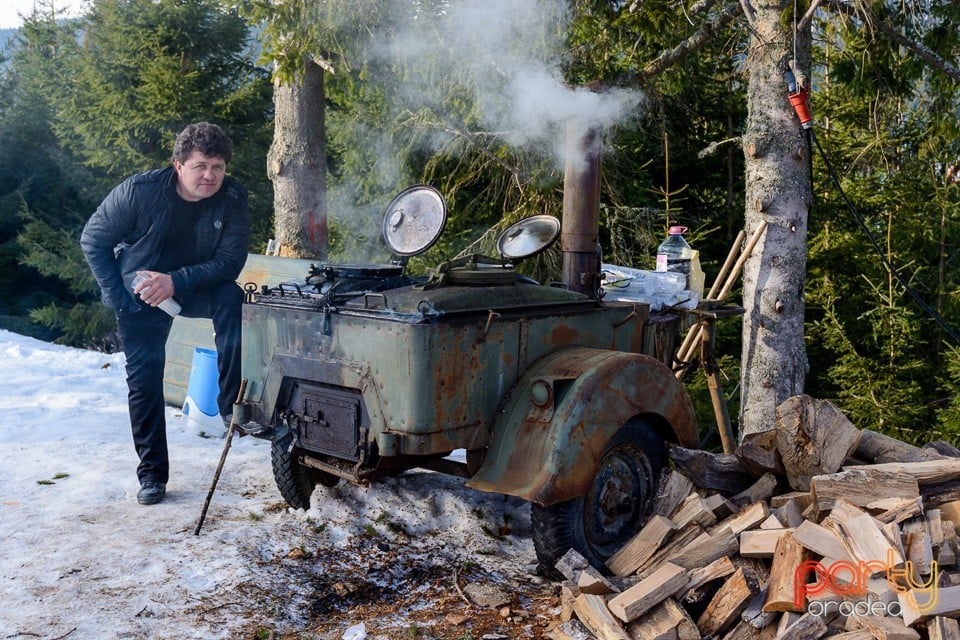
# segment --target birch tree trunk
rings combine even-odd
[[[313,61],[307,58],[301,82],[274,81],[275,124],[273,141],[267,157],[267,173],[274,186],[275,220],[275,238],[280,244],[280,256],[322,260],[327,260],[326,159],[325,152],[324,71]]]
[[[768,227],[743,268],[744,317],[741,380],[740,438],[773,429],[776,407],[789,397],[802,393],[808,365],[804,343],[804,293],[808,212],[812,201],[808,139],[789,100],[785,75],[795,51],[799,68],[809,77],[811,36],[809,27],[795,39],[791,26],[793,3],[788,0],[754,0],[752,25],[754,30],[748,55],[748,119],[744,141],[746,184],[745,213],[748,238],[765,221]]]

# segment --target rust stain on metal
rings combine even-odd
[[[478,488],[512,494],[542,504],[552,504],[582,494],[591,482],[604,447],[617,430],[632,420],[640,419],[656,428],[673,428],[673,438],[685,447],[697,447],[696,420],[684,389],[664,364],[651,357],[585,348],[576,348],[553,355],[542,363],[521,394],[514,395],[495,436],[493,445],[503,452],[494,460],[489,460],[471,482]],[[539,382],[546,380],[553,385],[552,415],[548,419],[529,397]],[[533,469],[530,460],[542,461]]]
[[[432,362],[434,366],[434,378],[437,384],[434,396],[434,409],[438,424],[462,424],[468,421],[469,408],[462,403],[462,389],[471,387],[482,367],[479,361],[479,352],[473,332],[463,331],[453,331],[449,349],[445,347],[439,350]]]
[[[548,337],[548,343],[555,345],[564,345],[575,344],[579,337],[579,331],[565,324],[561,324],[553,328]]]

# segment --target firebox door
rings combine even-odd
[[[297,435],[301,448],[351,461],[358,461],[363,453],[360,438],[361,397],[359,392],[335,388],[318,386],[301,382],[293,382],[288,407],[280,413]]]

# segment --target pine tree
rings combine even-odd
[[[83,301],[96,299],[96,285],[76,247],[68,247],[63,256],[64,238],[77,233],[85,210],[90,206],[77,187],[85,173],[59,144],[51,125],[57,112],[51,97],[59,88],[57,81],[63,61],[60,42],[72,36],[72,23],[59,23],[47,16],[37,14],[28,18],[18,33],[9,65],[4,69],[0,103],[0,243],[0,304],[4,327],[45,339],[54,339],[64,331],[63,320],[55,317],[60,306],[74,306]],[[109,332],[111,315],[97,308],[80,306],[85,316],[75,322],[88,328],[85,337],[102,336]]]
[[[51,187],[29,194],[22,184],[17,209],[20,221],[12,227],[21,238],[16,253],[19,262],[58,287],[46,300],[33,300],[31,318],[70,344],[111,346],[102,339],[113,319],[99,303],[99,294],[76,244],[84,222],[112,185],[134,172],[169,164],[174,136],[188,122],[207,120],[219,123],[235,141],[235,154],[229,170],[249,187],[255,229],[267,229],[271,214],[271,200],[262,196],[264,179],[262,168],[269,115],[269,83],[266,74],[245,57],[249,36],[244,21],[212,2],[181,3],[174,0],[96,0],[86,18],[61,25],[39,17],[27,21],[7,78],[13,91],[3,121],[14,144],[2,148],[24,152],[46,172],[35,172],[32,181],[43,175]]]
[[[951,342],[956,339],[960,277],[954,267],[960,235],[957,182],[949,175],[960,151],[954,112],[957,86],[942,82],[939,73],[917,63],[906,48],[877,47],[864,30],[847,29],[845,24],[824,23],[824,42],[833,44],[821,51],[823,78],[813,106],[817,112],[830,114],[817,134],[826,157],[815,157],[817,202],[811,220],[808,338],[812,363],[809,384],[810,393],[833,398],[857,426],[884,431],[903,440],[922,443],[946,435],[936,430],[937,412],[957,392],[949,387]],[[906,22],[905,31],[919,43],[943,26],[934,14],[920,13],[916,24]]]

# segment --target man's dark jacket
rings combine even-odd
[[[86,224],[80,242],[82,250],[101,289],[103,304],[118,311],[131,312],[140,309],[140,303],[132,292],[132,283],[137,271],[154,270],[168,229],[174,204],[176,177],[172,166],[135,175],[116,186],[107,196]],[[196,224],[198,259],[196,264],[184,266],[171,272],[176,298],[183,300],[225,282],[236,280],[246,260],[249,246],[249,220],[247,194],[245,187],[228,175],[221,188],[215,195],[200,201],[200,214]]]

